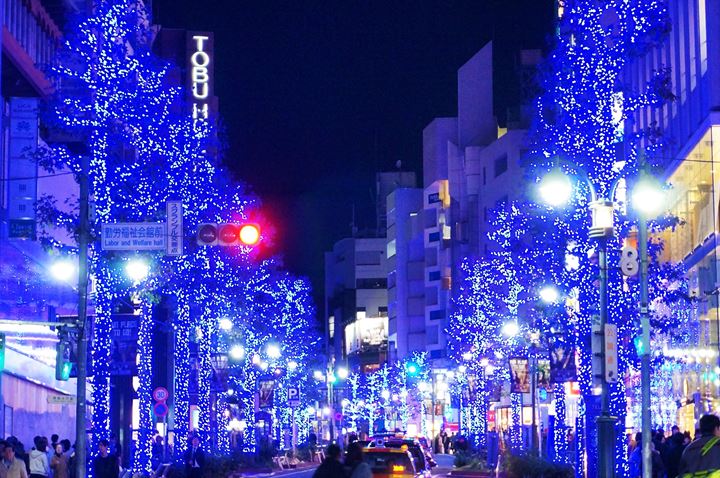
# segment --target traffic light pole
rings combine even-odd
[[[77,368],[76,437],[75,443],[76,469],[75,476],[82,477],[87,476],[86,470],[87,458],[86,405],[87,355],[88,355],[86,330],[87,320],[88,255],[89,229],[89,157],[81,155],[81,170],[79,176],[79,191],[80,195],[78,243],[79,255],[78,297]]]

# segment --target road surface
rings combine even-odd
[[[454,459],[453,455],[447,455],[439,454],[435,456],[438,466],[432,469],[432,476],[435,477],[445,476],[452,468],[453,460]],[[307,469],[296,471],[286,471],[275,473],[274,476],[280,478],[311,478],[316,468]]]

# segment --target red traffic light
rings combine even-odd
[[[260,239],[260,227],[256,224],[245,224],[240,227],[239,235],[239,239],[242,244],[250,246],[256,245]]]
[[[223,246],[254,246],[261,240],[260,227],[255,223],[239,224],[228,223],[226,224],[201,224],[198,230],[197,237],[198,244],[206,246],[218,245]]]

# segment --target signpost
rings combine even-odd
[[[297,386],[289,386],[287,389],[287,395],[288,405],[292,411],[291,422],[292,420],[292,437],[293,455],[296,456],[297,438],[297,426],[295,418],[295,414],[296,408],[301,405],[299,389]]]
[[[163,431],[164,435],[163,456],[164,461],[167,457],[168,436],[167,423],[167,416],[169,409],[165,401],[169,398],[169,391],[164,387],[158,387],[153,390],[152,395],[153,398],[156,402],[153,407],[153,411],[156,416],[163,418]]]
[[[616,383],[618,379],[617,347],[617,326],[614,324],[605,324],[604,356],[605,366],[605,381],[608,383]]]
[[[76,404],[77,402],[77,397],[73,395],[47,395],[47,404],[63,405]]]
[[[102,249],[106,251],[153,251],[166,249],[166,223],[107,223],[102,225],[101,234],[101,241]]]
[[[167,241],[166,254],[170,256],[180,256],[183,252],[183,210],[181,201],[169,201],[166,203],[167,223]]]

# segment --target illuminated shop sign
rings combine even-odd
[[[188,51],[189,55],[188,74],[190,101],[192,112],[192,117],[196,120],[209,118],[212,106],[213,94],[213,38],[212,33],[206,33],[190,32],[188,35]]]

